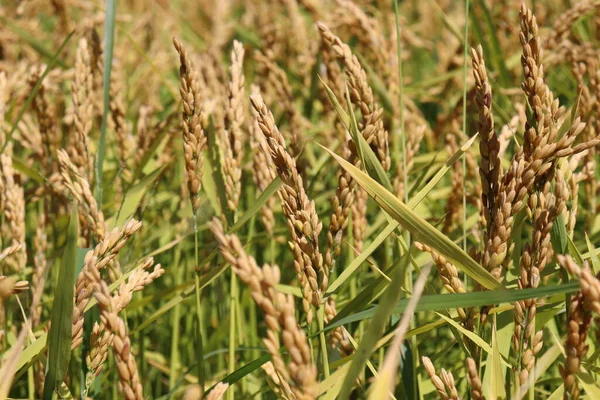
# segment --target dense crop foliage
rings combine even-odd
[[[518,5],[508,1],[280,0],[123,1],[7,0],[0,5],[0,398],[197,399],[443,399],[600,398],[600,249],[598,146],[600,142],[600,1],[535,1]]]

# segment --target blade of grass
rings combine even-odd
[[[464,43],[464,39],[459,30],[454,24],[450,17],[449,18],[435,0],[430,0],[430,3],[433,7],[438,13],[442,19],[444,23],[450,31],[459,41],[462,45]]]
[[[60,386],[66,375],[71,354],[71,338],[73,305],[74,279],[76,267],[78,231],[78,207],[76,202],[72,209],[67,235],[67,239],[58,278],[51,315],[51,326],[48,335],[48,356],[42,400],[51,400],[55,390]]]
[[[377,342],[380,338],[391,314],[393,310],[393,306],[399,299],[401,291],[397,290],[403,278],[403,268],[397,268],[392,275],[392,282],[385,291],[378,306],[375,308],[375,312],[360,343],[348,372],[345,377],[338,397],[343,400],[348,399],[358,377],[362,373],[365,363],[368,361]],[[404,257],[404,263],[408,264],[409,258],[407,252]]]
[[[16,341],[10,349],[6,353],[6,360],[0,368],[0,400],[4,400],[8,397],[13,381],[14,375],[17,370],[16,365],[16,361],[19,357],[22,351],[27,335],[27,328],[23,328]]]
[[[152,157],[154,157],[160,147],[168,140],[167,136],[169,135],[169,126],[171,122],[177,114],[175,113],[169,113],[165,120],[162,121],[155,125],[153,129],[160,129],[160,132],[145,153],[135,170],[132,181],[135,182],[142,174],[144,169],[149,162]]]
[[[463,101],[462,124],[462,141],[465,142],[467,137],[467,74],[468,54],[469,22],[469,8],[470,0],[465,0],[465,24],[463,48],[464,53],[463,56]],[[466,222],[467,218],[466,197],[466,190],[462,190],[462,222],[463,244],[463,250],[467,251],[467,233]],[[466,156],[462,155],[462,187],[466,189]]]
[[[337,369],[329,378],[325,379],[319,383],[319,393],[321,400],[333,400],[337,399],[340,390],[343,382],[342,378],[346,373],[351,364],[345,364],[345,365]]]
[[[95,166],[96,190],[95,197],[100,208],[102,207],[103,173],[103,167],[106,148],[106,136],[110,99],[110,89],[112,66],[116,9],[116,0],[106,0],[105,7],[104,44],[103,77],[103,110],[101,128]]]
[[[386,227],[365,250],[346,267],[342,273],[328,288],[328,295],[339,289],[360,266],[384,241],[400,224],[396,221],[391,221]],[[429,193],[452,166],[455,161],[474,143],[477,134],[466,143],[446,162],[444,166],[440,168],[433,178],[407,203],[408,207],[414,210]]]
[[[407,159],[406,138],[405,130],[404,111],[404,94],[403,71],[402,55],[401,34],[401,30],[399,21],[398,4],[398,0],[394,0],[394,6],[395,26],[397,46],[398,73],[399,87],[399,92],[398,96],[399,106],[400,130],[402,152],[403,178],[405,197],[404,201],[408,204],[408,175],[406,159]],[[396,154],[400,152],[395,144],[394,151]],[[396,139],[393,143],[399,143],[400,141]]]
[[[489,397],[490,399],[506,398],[505,383],[505,378],[503,374],[502,364],[502,359],[499,348],[496,329],[496,325],[493,323],[492,330],[492,348],[490,368],[491,368],[491,378],[489,390],[490,390]]]
[[[375,382],[371,386],[371,392],[369,395],[369,400],[374,400],[386,397],[388,391],[393,391],[395,388],[395,381],[400,355],[403,352],[401,348],[410,323],[414,315],[415,309],[420,299],[424,289],[427,278],[431,270],[431,265],[427,265],[422,269],[421,273],[414,286],[414,291],[408,302],[406,310],[397,326],[394,330],[394,339],[387,351],[385,359],[379,371],[379,376]],[[410,390],[405,390],[408,392],[416,393],[415,387]],[[413,380],[412,378],[409,382],[405,382],[405,389]]]
[[[22,161],[19,160],[13,156],[12,160],[13,162],[13,167],[18,171],[37,182],[38,183],[42,184],[46,182],[46,178],[36,171],[29,167]]]
[[[349,301],[329,323],[332,324],[345,317],[352,314],[365,309],[365,307],[378,298],[381,293],[390,283],[384,276],[379,276],[372,282],[366,286]],[[404,261],[401,257],[389,268],[385,272],[389,275]]]
[[[492,346],[474,332],[466,329],[461,325],[452,319],[440,313],[436,312],[437,315],[443,319],[450,325],[456,329],[463,335],[467,337],[488,354],[492,354],[493,350]],[[501,357],[501,362],[507,366],[507,367],[511,367],[507,360],[505,360]],[[456,339],[459,340],[459,338]]]
[[[350,105],[350,101],[348,91],[346,91],[347,99],[347,103],[349,106],[349,112],[345,111],[334,93],[322,79],[320,78],[328,96],[337,113],[340,120],[350,134],[357,148],[357,152],[363,164],[370,175],[375,176],[380,183],[390,190],[392,186],[386,173],[377,157],[364,138],[360,133],[353,111]]]
[[[426,221],[416,214],[405,204],[363,172],[358,169],[336,154],[322,146],[327,151],[345,168],[361,187],[363,187],[380,206],[385,211],[420,240],[430,246],[452,262],[465,273],[488,289],[497,289],[504,287],[492,277],[490,273],[469,256],[466,252]]]
[[[247,375],[254,371],[260,367],[267,362],[271,360],[271,355],[267,354],[239,368],[234,372],[226,376],[222,381],[223,383],[227,383],[231,385],[237,382]],[[205,392],[209,393],[212,387]]]
[[[244,225],[257,213],[273,194],[277,192],[282,183],[281,179],[277,176],[267,187],[245,212],[236,222],[230,230],[233,231],[237,231]]]
[[[135,212],[148,188],[160,175],[165,168],[165,166],[161,166],[148,175],[144,177],[137,183],[128,189],[125,194],[119,210],[116,216],[114,226],[122,226]]]
[[[427,295],[423,296],[417,307],[417,311],[437,311],[449,309],[476,307],[480,307],[492,304],[510,303],[518,301],[575,292],[579,289],[578,282],[572,282],[567,284],[557,285],[551,285],[529,289],[509,289],[493,290],[482,292],[476,292],[457,294],[447,294]],[[337,320],[333,319],[331,323],[326,326],[325,330],[329,330],[339,326],[372,318],[375,314],[375,308],[371,308]],[[395,313],[403,313],[408,301],[404,299],[399,301],[394,310]]]
[[[116,26],[120,33],[124,34],[127,39],[133,47],[142,57],[159,78],[163,84],[166,88],[172,99],[175,100],[179,98],[179,95],[177,89],[173,87],[163,74],[158,68],[151,58],[135,40],[131,35],[128,30],[123,27],[121,23]]]

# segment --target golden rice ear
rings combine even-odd
[[[244,101],[246,97],[244,91],[244,82],[243,67],[244,49],[242,44],[235,40],[231,54],[231,58],[229,92],[223,130],[220,135],[222,148],[224,152],[223,163],[223,170],[228,207],[233,213],[237,212],[241,193],[241,181],[242,173],[240,164],[243,160],[243,146],[245,143],[245,136],[243,130],[244,121],[245,117],[244,113]]]
[[[293,297],[284,295],[275,287],[279,284],[280,276],[279,268],[275,265],[265,264],[261,269],[257,264],[254,258],[246,253],[237,235],[233,234],[226,234],[220,221],[215,217],[208,225],[218,243],[221,254],[226,261],[232,265],[233,270],[241,280],[249,287],[253,299],[264,312],[267,325],[267,335],[262,341],[271,355],[274,375],[278,375],[282,378],[274,381],[283,393],[293,393],[300,398],[315,398],[317,387],[317,370],[311,358],[310,350],[307,337],[297,321]],[[291,356],[289,362],[285,363],[279,349],[282,341]]]
[[[431,361],[428,357],[423,356],[422,359],[423,365],[433,384],[440,397],[446,399],[454,399],[458,398],[457,392],[452,374],[443,369],[441,371],[441,377],[437,374],[433,365]]]
[[[275,167],[269,154],[269,150],[266,139],[259,126],[257,119],[258,114],[254,108],[251,108],[252,117],[249,122],[250,147],[252,151],[252,162],[253,180],[255,184],[260,191],[264,191],[271,183],[276,176]],[[276,198],[272,195],[267,202],[260,210],[262,222],[268,235],[271,236],[275,225],[275,217],[273,211],[275,204]],[[250,91],[252,93],[259,93],[258,85],[252,84]]]
[[[127,333],[127,328],[124,322],[118,315],[118,306],[113,298],[106,283],[100,277],[99,271],[93,268],[86,271],[87,278],[91,281],[94,288],[94,293],[101,311],[102,323],[107,331],[114,335],[112,341],[112,345],[119,374],[119,386],[126,400],[140,400],[144,399],[142,386],[134,356],[131,350],[131,342]]]
[[[465,363],[467,371],[467,378],[469,383],[470,389],[471,398],[474,400],[485,400],[482,390],[482,383],[479,377],[479,374],[475,360],[472,358],[467,358]]]
[[[88,43],[86,39],[82,37],[79,42],[76,54],[75,67],[75,78],[72,84],[73,104],[73,124],[75,128],[76,134],[69,137],[67,151],[77,169],[81,175],[90,181],[94,171],[93,164],[93,159],[89,152],[90,147],[89,138],[93,124],[94,102],[94,91],[92,69]]]
[[[13,158],[13,143],[9,142],[4,151],[0,155],[0,197],[3,197],[0,201],[0,210],[4,219],[0,233],[3,237],[3,246],[8,246],[7,252],[4,257],[4,261],[9,267],[8,271],[20,274],[25,267],[27,258],[26,249],[25,198],[24,188],[19,182],[19,177],[14,169]]]
[[[316,211],[314,201],[309,200],[304,187],[303,180],[298,172],[295,159],[289,154],[286,148],[284,139],[275,124],[273,115],[264,102],[259,93],[253,93],[250,97],[252,105],[257,115],[258,124],[267,141],[271,158],[283,183],[278,193],[282,203],[283,211],[287,219],[294,259],[294,264],[303,295],[303,305],[309,324],[312,319],[311,305],[318,308],[328,285],[328,273],[323,266],[323,259],[319,247],[319,236],[322,226]]]
[[[600,210],[597,160],[600,153],[600,30],[600,1],[535,1],[535,7],[488,0],[466,8],[458,1],[286,0],[122,1],[102,9],[86,1],[0,1],[0,88],[0,400],[16,395],[41,398],[55,389],[61,397],[113,397],[140,400],[164,397],[211,400],[262,397],[298,400],[365,398],[376,400],[417,393],[446,399],[471,398],[477,400],[533,397],[543,392],[551,397],[598,398],[590,342],[600,338],[592,323],[600,324],[600,263],[596,215]],[[547,327],[563,333],[562,344],[543,342]],[[426,385],[400,379],[426,373]],[[68,271],[68,282],[56,282]]]
[[[299,161],[301,160],[301,151],[305,141],[303,130],[305,129],[303,118],[294,103],[293,89],[285,71],[270,57],[257,50],[254,53],[254,58],[258,65],[259,71],[259,81],[262,94],[269,93],[273,93],[274,95],[270,102],[279,104],[285,113],[288,126],[290,144],[289,148],[292,155]],[[301,164],[300,168],[301,172],[303,168]]]
[[[106,233],[106,228],[104,215],[98,206],[96,199],[93,194],[90,183],[85,176],[80,174],[80,170],[71,160],[67,151],[61,149],[57,152],[60,168],[60,174],[63,184],[68,190],[71,195],[81,204],[86,206],[82,207],[80,220],[85,228],[89,227],[96,240],[100,241],[104,240]],[[90,218],[85,217],[89,214]]]
[[[198,73],[195,69],[190,58],[181,41],[177,38],[173,38],[173,43],[180,59],[180,83],[181,87],[180,91],[183,108],[182,113],[183,144],[187,185],[194,216],[200,207],[200,193],[203,170],[203,151],[207,143],[207,139],[202,124],[203,113],[202,96],[198,79]]]
[[[371,146],[376,154],[381,164],[386,171],[390,169],[391,163],[389,155],[388,133],[383,124],[383,109],[376,103],[373,92],[367,81],[367,74],[360,64],[357,57],[353,54],[349,46],[342,41],[339,37],[335,36],[325,24],[318,22],[318,26],[322,39],[326,46],[330,49],[337,59],[343,63],[349,89],[351,101],[360,109],[362,116],[362,121],[360,125],[361,134],[364,138]]]
[[[488,227],[492,225],[495,218],[495,206],[494,202],[499,189],[501,169],[499,153],[500,149],[500,142],[494,130],[494,117],[492,111],[492,90],[489,82],[481,45],[478,45],[476,49],[472,49],[472,55],[473,75],[475,79],[475,100],[479,116],[477,124],[477,128],[480,135],[480,154],[481,158],[479,166],[479,172],[482,190],[481,197],[485,225]]]
[[[106,238],[97,245],[94,249],[87,252],[85,256],[82,271],[78,274],[75,286],[75,295],[73,311],[72,349],[76,348],[82,343],[83,337],[83,330],[84,314],[93,294],[93,282],[89,279],[88,275],[93,274],[93,270],[100,270],[105,268],[111,264],[116,258],[120,250],[124,247],[127,242],[142,226],[141,222],[134,220],[130,220],[121,228],[116,228],[107,234]]]

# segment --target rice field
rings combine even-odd
[[[302,400],[327,399],[600,399],[600,203],[600,7],[600,1],[384,0],[201,0],[194,2],[155,0],[4,0],[0,6],[0,399],[212,399]]]

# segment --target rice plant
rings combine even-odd
[[[264,2],[241,0],[160,1],[6,1],[0,7],[0,399],[415,399],[600,399],[600,212],[597,162],[600,156],[600,1],[448,1],[288,0]]]

